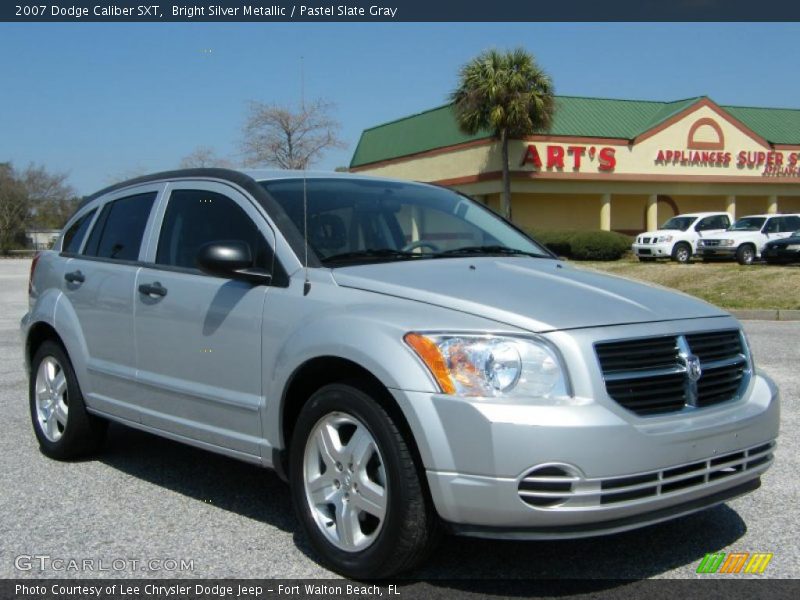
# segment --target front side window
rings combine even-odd
[[[96,209],[90,211],[75,221],[65,233],[62,242],[62,252],[69,253],[77,253],[80,248],[82,242],[91,223]]]
[[[138,260],[141,243],[149,215],[157,194],[155,191],[126,197],[107,203],[103,208],[96,222],[83,253],[88,256],[94,256],[102,258],[133,261]]]
[[[670,219],[662,225],[661,230],[672,230],[685,231],[693,224],[697,217],[682,217],[674,217]]]
[[[255,223],[235,201],[225,195],[203,190],[175,190],[171,194],[162,225],[158,245],[156,259],[156,264],[196,269],[196,257],[199,249],[204,245],[212,242],[233,241],[245,242],[249,245],[254,259],[254,266],[258,268],[269,268],[271,264],[271,250]]]
[[[774,233],[778,233],[781,229],[781,222],[783,219],[779,217],[775,218],[769,219],[763,229],[763,232],[769,234]]]
[[[737,220],[730,228],[731,231],[760,231],[766,219],[762,217],[746,217]]]
[[[439,258],[468,255],[528,255],[546,258],[552,257],[544,248],[481,205],[448,189],[410,183],[339,178],[333,179],[313,178],[305,182],[305,197],[307,201],[307,226],[309,245],[327,267],[343,263]],[[301,234],[304,230],[304,182],[298,179],[261,182],[263,187],[282,207]]]
[[[704,231],[722,229],[727,229],[730,224],[729,217],[722,215],[716,215],[704,218],[696,227],[696,231]]]

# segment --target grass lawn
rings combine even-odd
[[[741,266],[734,262],[703,263],[698,261],[687,265],[681,265],[671,261],[650,263],[642,263],[631,256],[615,261],[608,262],[592,261],[575,261],[575,265],[594,269],[633,279],[654,283],[690,294],[726,309],[800,309],[800,265],[772,266],[757,264],[750,266]]]

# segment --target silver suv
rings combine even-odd
[[[22,320],[33,427],[44,454],[66,460],[98,449],[110,420],[277,470],[289,483],[299,522],[319,555],[333,569],[352,577],[386,576],[414,566],[431,549],[440,531],[492,538],[537,539],[574,538],[622,531],[688,514],[756,489],[772,461],[779,420],[779,395],[773,381],[755,370],[740,323],[716,307],[683,295],[578,268],[555,259],[549,251],[481,205],[451,190],[422,184],[334,174],[266,173],[202,169],[155,174],[108,188],[87,199],[70,220],[53,250],[39,253],[31,267],[29,311]]]

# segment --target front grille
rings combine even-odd
[[[659,499],[668,495],[689,492],[699,488],[711,486],[724,479],[753,475],[755,470],[765,471],[772,462],[775,443],[771,442],[743,450],[650,472],[624,476],[591,479],[583,478],[564,467],[548,466],[537,468],[528,473],[519,481],[518,494],[521,500],[532,507],[543,509],[602,506],[612,505],[616,507],[635,503],[644,499]]]
[[[720,240],[708,239],[706,239],[702,241],[702,245],[708,247],[715,247],[720,245]]]
[[[749,378],[749,361],[740,331],[736,330],[717,331],[636,339],[594,344],[609,396],[626,409],[643,416],[679,411],[687,407],[705,407],[735,399]]]
[[[642,243],[647,244],[649,244],[651,240],[651,238],[649,237],[643,237],[642,239]]]

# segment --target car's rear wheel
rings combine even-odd
[[[677,243],[673,249],[672,255],[672,259],[677,262],[683,264],[687,264],[691,261],[692,253],[691,246],[686,243]]]
[[[741,265],[750,265],[754,262],[755,258],[755,248],[750,244],[744,244],[737,249],[736,256],[737,262]]]
[[[422,481],[407,444],[393,419],[371,395],[353,385],[332,384],[322,388],[313,395],[301,411],[292,436],[290,456],[290,479],[294,506],[305,532],[314,548],[327,564],[342,575],[358,578],[385,577],[413,567],[425,556],[437,537],[438,518],[426,498]]]
[[[96,451],[104,440],[108,422],[88,413],[70,360],[62,346],[54,341],[45,341],[37,350],[32,360],[29,387],[30,410],[33,427],[42,452],[49,457],[62,460],[74,458]]]

